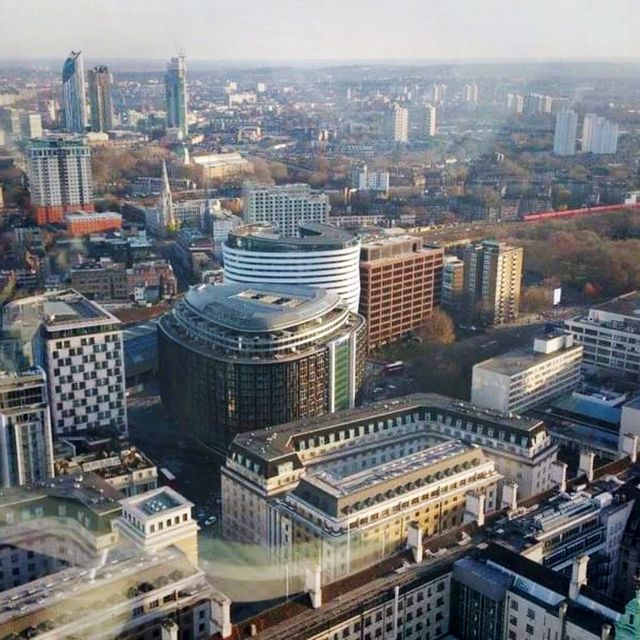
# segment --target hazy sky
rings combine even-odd
[[[375,59],[586,58],[640,57],[640,0],[79,0],[0,0],[0,58],[64,58],[71,49],[81,49],[86,57],[166,59],[181,45],[190,59]]]

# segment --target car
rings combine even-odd
[[[216,516],[211,516],[205,520],[204,523],[205,526],[210,526],[216,523],[218,521],[217,520]]]

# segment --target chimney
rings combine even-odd
[[[161,640],[178,640],[178,633],[179,629],[177,624],[172,620],[166,617],[161,623]]]
[[[230,610],[231,600],[221,592],[217,592],[212,595],[210,609],[211,622],[213,627],[221,636],[224,639],[231,637],[232,633],[232,627],[230,615]]]
[[[579,475],[585,475],[589,483],[593,482],[594,476],[594,465],[595,453],[592,451],[584,450],[580,452],[579,467]]]
[[[559,492],[566,492],[567,463],[556,460],[551,464],[551,481],[558,485]]]
[[[502,508],[507,509],[510,511],[514,511],[517,507],[517,498],[518,484],[515,482],[505,482],[502,488],[502,497],[501,504]]]
[[[311,600],[312,607],[315,609],[321,608],[322,604],[321,567],[317,565],[313,567],[307,567],[305,570],[305,592],[309,593]]]
[[[414,522],[410,522],[408,526],[407,541],[407,548],[411,550],[413,555],[414,561],[417,563],[421,563],[423,559],[423,546],[422,531],[418,523]]]
[[[463,521],[464,524],[468,524],[475,521],[481,528],[485,523],[485,506],[486,496],[482,493],[473,491],[467,494],[466,498],[465,511]]]
[[[624,456],[628,455],[630,458],[632,463],[636,462],[637,457],[638,439],[638,435],[631,433],[626,433],[624,434],[620,434],[618,446],[619,452]]]
[[[569,597],[572,600],[576,600],[579,594],[581,587],[587,585],[587,568],[589,560],[589,556],[585,555],[580,555],[573,560],[572,571],[570,584]]]

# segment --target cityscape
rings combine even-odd
[[[0,640],[640,640],[640,86],[639,4],[617,0],[604,7],[564,0],[530,3],[403,0],[396,6],[376,0],[244,0],[228,5],[204,1],[7,0],[0,21]]]

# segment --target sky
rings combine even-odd
[[[0,59],[65,58],[70,50],[82,50],[88,59],[168,59],[181,48],[191,60],[462,60],[583,59],[640,58],[640,0],[418,0],[0,0]]]

